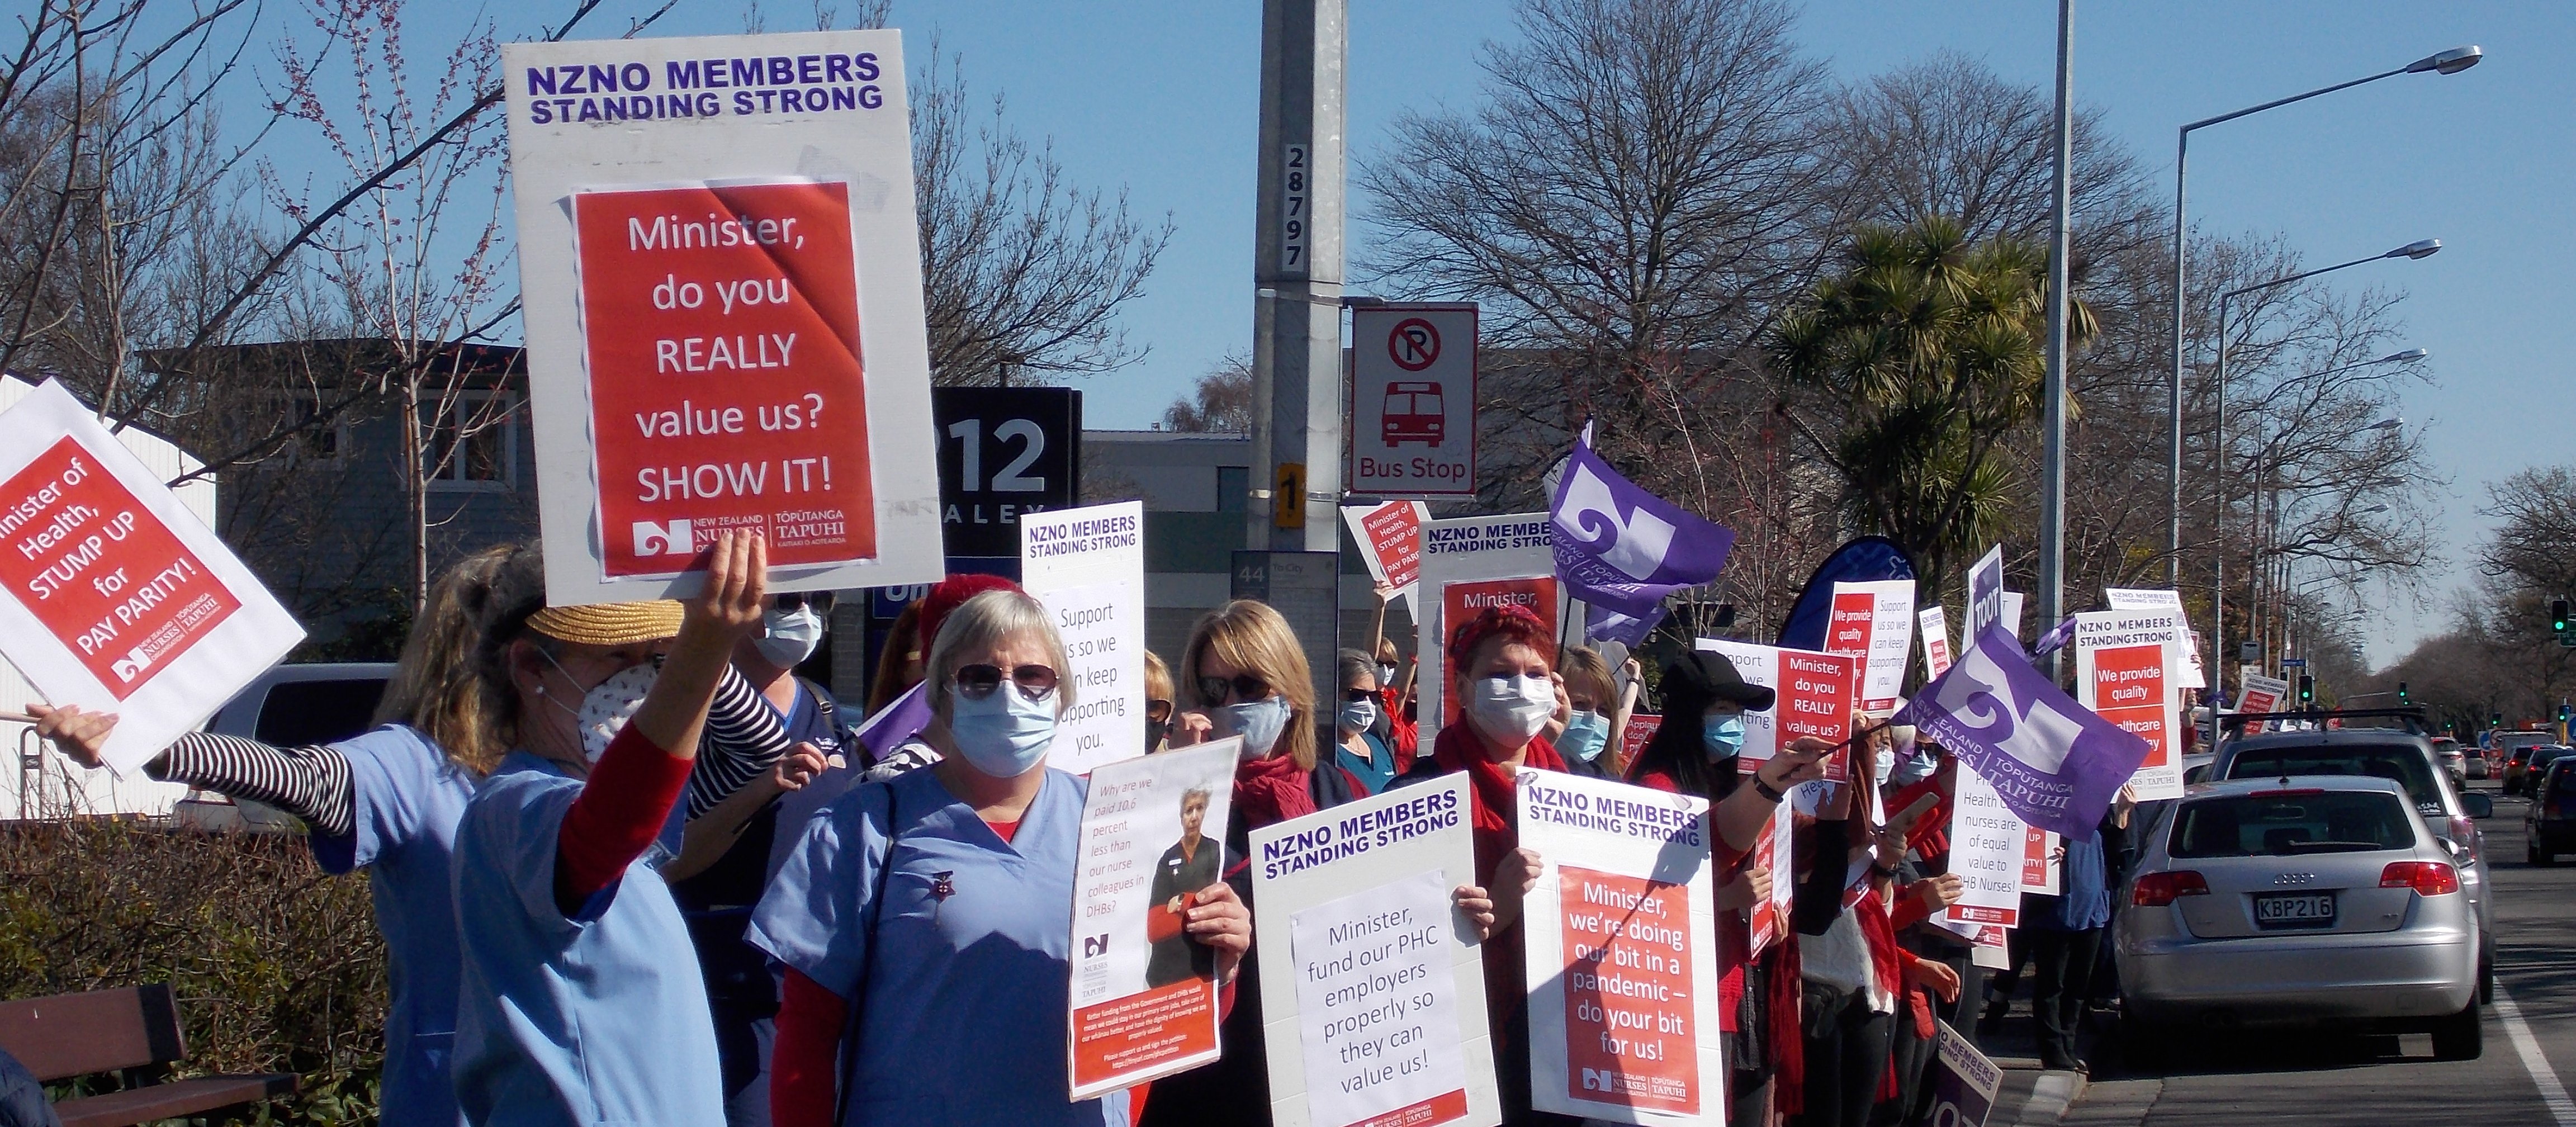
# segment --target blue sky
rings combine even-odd
[[[2564,191],[2575,180],[2576,4],[2159,1],[2079,4],[2075,76],[2079,101],[2100,111],[2169,192],[2174,131],[2180,123],[2395,66],[2455,44],[2483,45],[2487,61],[2460,76],[2403,76],[2198,133],[2193,142],[2192,215],[2210,231],[2281,233],[2317,263],[2356,258],[2426,236],[2446,241],[2438,257],[2355,269],[2341,279],[2403,290],[2404,346],[2429,348],[2435,385],[2409,396],[2408,425],[2426,428],[2451,496],[2436,499],[2450,566],[2427,587],[2432,600],[2464,577],[2483,528],[2484,483],[2529,465],[2570,461],[2563,378],[2546,374],[2566,354],[2568,269],[2576,247]],[[1093,425],[1142,428],[1223,355],[1249,352],[1259,0],[1159,0],[1116,4],[993,0],[896,0],[893,21],[917,55],[936,31],[978,94],[1006,93],[1011,122],[1032,140],[1049,139],[1075,181],[1125,190],[1139,215],[1171,215],[1176,234],[1145,294],[1121,315],[1131,343],[1150,349],[1135,366],[1082,383]],[[1403,109],[1476,104],[1480,44],[1513,34],[1502,0],[1350,0],[1350,153],[1356,165],[1384,154],[1390,120]],[[2056,5],[2038,0],[1818,0],[1801,19],[1797,38],[1844,79],[1857,79],[1947,48],[1981,59],[2009,80],[2042,86],[2053,79]],[[2447,614],[2398,605],[2371,634],[2373,662],[2390,661]],[[685,0],[656,34],[739,32],[737,5]],[[771,2],[773,30],[792,29],[791,3]],[[440,18],[422,5],[414,42],[425,42]]]

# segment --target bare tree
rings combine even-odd
[[[1160,424],[1161,430],[1200,433],[1249,433],[1252,412],[1253,374],[1249,358],[1229,355],[1197,380],[1190,397],[1177,399],[1167,407]]]

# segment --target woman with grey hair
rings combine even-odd
[[[959,1123],[1127,1127],[1126,1094],[1069,1103],[1060,1084],[994,1081],[1064,1073],[1074,873],[1086,780],[1044,765],[1061,717],[1074,701],[1061,639],[1038,602],[1021,592],[996,590],[968,598],[940,627],[924,666],[934,720],[921,736],[941,755],[936,765],[858,787],[813,817],[755,914],[746,937],[788,968],[772,1068],[772,1117],[777,1127]],[[1230,983],[1252,938],[1248,913],[1232,889],[1217,880],[1184,896],[1184,931],[1213,950],[1217,979]]]

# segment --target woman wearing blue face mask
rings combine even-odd
[[[814,816],[755,914],[747,937],[788,968],[772,1070],[772,1121],[780,1127],[969,1123],[1126,1127],[1127,1094],[1068,1103],[1063,1086],[1073,883],[1085,781],[1044,765],[1062,714],[1074,702],[1062,645],[1041,604],[1017,591],[988,591],[967,600],[943,621],[924,667],[934,721],[923,734],[942,756],[934,766],[856,788]],[[1219,980],[1229,980],[1250,939],[1249,917],[1231,889],[1220,883],[1195,893],[1183,930],[1214,950]]]
[[[1169,742],[1176,749],[1240,734],[1245,740],[1233,788],[1225,842],[1226,880],[1248,904],[1250,898],[1249,831],[1365,796],[1367,789],[1349,770],[1318,755],[1340,718],[1318,718],[1310,669],[1297,638],[1276,610],[1257,601],[1235,600],[1204,616],[1195,626],[1181,656],[1179,686],[1190,707],[1175,717]],[[1245,960],[1234,1004],[1221,1026],[1222,1057],[1217,1063],[1153,1083],[1142,1121],[1149,1127],[1243,1124],[1268,1127],[1270,1103],[1260,1000],[1258,953]]]
[[[1333,760],[1359,782],[1364,793],[1372,795],[1384,789],[1398,771],[1393,750],[1376,732],[1383,714],[1377,664],[1359,650],[1343,650],[1337,661],[1343,691],[1335,726],[1336,743]]]
[[[1624,778],[1628,765],[1619,745],[1628,716],[1627,703],[1620,698],[1608,664],[1596,650],[1581,646],[1568,646],[1561,652],[1557,670],[1559,709],[1548,735],[1565,762],[1568,773],[1613,780]]]

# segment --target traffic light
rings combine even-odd
[[[2570,618],[2570,600],[2563,598],[2552,600],[2551,607],[2552,627],[2553,633],[2564,633],[2568,631]]]
[[[2299,679],[2298,691],[2300,703],[2305,704],[2313,701],[2315,684],[2313,675],[2302,674]]]
[[[2407,682],[2399,681],[2396,690],[2396,699],[2401,706],[2407,704],[2409,700],[2409,688]]]

